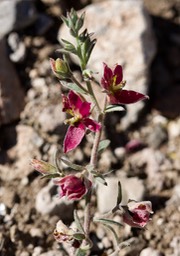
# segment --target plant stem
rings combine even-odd
[[[93,90],[91,85],[90,81],[88,81],[86,82],[89,94],[90,95],[92,100],[96,106],[99,114],[101,113],[101,109],[98,102],[96,98]]]
[[[74,83],[78,85],[78,87],[84,91],[84,92],[88,94],[89,93],[86,88],[83,87],[76,78],[75,78],[72,74],[71,79]]]
[[[100,130],[96,132],[93,147],[91,152],[90,165],[91,165],[95,168],[97,164],[98,153],[98,149],[100,141],[103,128],[104,120],[105,116],[104,112],[103,114],[100,114],[100,119],[99,121],[101,125],[101,129]],[[84,218],[84,227],[85,233],[88,238],[89,235],[90,225],[92,217],[91,214],[91,190],[86,196],[86,204]],[[106,99],[105,97],[104,108],[105,109],[106,107]]]

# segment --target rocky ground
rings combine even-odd
[[[132,245],[122,250],[120,255],[133,256],[163,255],[172,256],[180,256],[180,235],[179,231],[180,211],[180,96],[180,4],[178,0],[144,0],[144,5],[148,15],[147,22],[141,8],[132,10],[132,17],[128,8],[122,19],[124,25],[122,34],[114,40],[114,34],[106,38],[105,27],[103,37],[100,28],[89,19],[89,25],[98,29],[100,37],[95,58],[97,69],[99,62],[108,61],[124,65],[127,80],[140,85],[140,91],[148,93],[150,97],[148,104],[128,109],[128,114],[124,117],[116,113],[107,116],[104,134],[112,141],[110,147],[101,156],[99,163],[99,170],[116,170],[107,179],[109,191],[99,187],[97,195],[98,212],[104,213],[111,206],[112,200],[108,202],[107,195],[113,196],[115,192],[117,179],[122,180],[124,196],[139,200],[152,200],[154,215],[146,230],[129,229],[128,226],[118,232],[123,241],[132,239]],[[11,22],[12,18],[10,8],[15,11],[12,1],[8,0],[0,2],[0,22],[2,29],[0,35],[0,172],[0,255],[5,256],[50,256],[66,255],[64,249],[54,241],[53,232],[57,221],[61,218],[67,223],[71,223],[72,219],[73,204],[60,200],[56,196],[57,192],[53,185],[39,176],[29,165],[29,160],[34,157],[48,161],[53,161],[53,155],[58,146],[62,144],[66,128],[63,123],[65,117],[61,110],[60,85],[50,70],[49,57],[58,57],[55,51],[59,48],[58,33],[62,34],[61,22],[59,17],[73,6],[77,10],[95,3],[103,5],[103,1],[98,0],[90,1],[67,1],[49,0],[23,1],[15,23]],[[107,255],[102,252],[112,253],[112,236],[99,225],[92,227],[91,237],[95,244],[90,255]],[[91,137],[87,136],[81,147],[69,154],[72,161],[81,164],[88,163],[92,141]],[[132,33],[128,26],[135,25],[137,18],[128,23],[134,15],[138,15],[145,23],[139,20],[142,27],[137,24],[136,33]],[[79,76],[79,69],[76,61],[72,58],[71,66],[76,75]],[[122,48],[122,51],[106,51],[105,60],[99,57],[103,57],[104,47],[115,49]],[[108,24],[116,29],[119,24],[115,17]],[[137,56],[130,51],[134,46],[137,52]],[[79,213],[82,214],[82,205],[79,205]],[[120,55],[123,63],[115,58]],[[123,49],[127,47],[127,56]],[[90,11],[98,11],[96,7]],[[146,37],[141,37],[142,32]],[[125,35],[124,40],[120,39]],[[97,13],[92,17],[97,17]]]

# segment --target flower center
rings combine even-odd
[[[122,90],[123,87],[125,86],[126,82],[125,80],[120,82],[121,83],[117,84],[117,75],[113,76],[111,83],[110,90],[112,94],[116,93],[117,91]]]
[[[72,109],[68,109],[67,111],[66,109],[66,113],[70,114],[72,117],[68,119],[65,120],[65,124],[71,125],[73,126],[77,123],[82,119],[82,117],[78,111]]]

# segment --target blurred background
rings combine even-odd
[[[59,145],[61,145],[67,128],[64,124],[65,114],[61,112],[61,94],[62,88],[50,69],[49,58],[61,57],[57,51],[61,46],[61,38],[71,40],[66,28],[62,23],[60,16],[65,15],[72,7],[79,12],[86,11],[85,24],[89,31],[94,33],[97,42],[89,63],[89,68],[98,72],[95,77],[99,82],[102,74],[103,61],[112,67],[117,63],[123,66],[124,72],[124,78],[127,82],[127,88],[149,95],[151,100],[128,106],[125,113],[111,113],[106,117],[104,136],[112,141],[109,147],[101,156],[98,167],[100,171],[105,172],[115,170],[107,179],[109,187],[99,186],[95,202],[99,213],[104,213],[114,207],[113,196],[116,202],[117,180],[121,180],[123,185],[123,197],[124,203],[129,198],[137,200],[151,200],[153,204],[154,215],[147,230],[140,230],[127,228],[117,231],[123,242],[133,236],[133,246],[123,249],[119,255],[134,256],[159,255],[180,256],[180,236],[179,232],[180,206],[180,76],[180,0],[105,0],[0,0],[0,7],[0,255],[5,256],[52,256],[67,255],[66,251],[54,241],[53,232],[57,221],[61,218],[65,223],[70,224],[73,219],[72,215],[74,204],[57,198],[57,190],[50,181],[40,179],[40,175],[29,166],[29,159],[35,158],[53,162],[53,155]],[[92,227],[91,237],[94,243],[91,255],[109,255],[112,251],[113,240],[111,234],[98,225]],[[73,162],[80,164],[88,163],[93,139],[89,135],[83,141],[82,145],[68,155]],[[81,79],[80,70],[77,60],[70,55],[70,66],[77,78]],[[99,87],[94,84],[98,99],[100,101]],[[79,214],[83,214],[83,207],[79,205]],[[117,220],[121,221],[120,216],[116,216]]]

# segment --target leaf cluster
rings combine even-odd
[[[80,62],[81,69],[83,70],[85,69],[90,57],[92,51],[95,45],[96,41],[97,40],[91,38],[93,34],[92,33],[88,33],[87,29],[85,29],[81,32],[84,23],[85,13],[84,13],[79,17],[74,9],[71,9],[70,13],[67,14],[67,17],[62,17],[63,22],[64,22],[69,29],[70,33],[76,40],[76,45],[75,45],[68,41],[64,39],[61,39],[63,44],[63,49],[60,50],[61,52],[66,53],[72,53],[76,55],[79,58]]]

